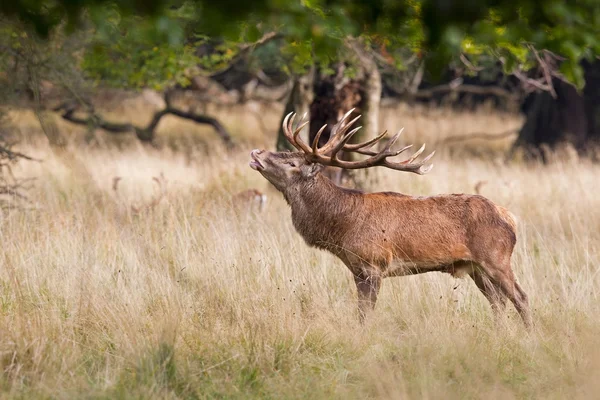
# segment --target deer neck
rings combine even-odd
[[[319,174],[313,181],[290,187],[283,193],[292,211],[292,220],[295,227],[309,245],[334,251],[338,240],[342,238],[348,229],[348,225],[352,220],[352,214],[357,212],[362,203],[362,193],[338,187],[328,178]]]

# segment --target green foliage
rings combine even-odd
[[[15,94],[26,90],[37,91],[42,81],[52,82],[70,90],[82,91],[85,85],[78,70],[79,56],[86,44],[85,33],[81,32],[65,35],[63,31],[57,29],[48,40],[42,40],[19,22],[0,20],[0,74],[9,79],[2,80],[4,90],[0,92],[1,100],[9,103],[5,95]]]
[[[484,0],[466,3],[461,0],[261,0],[241,2],[236,1],[180,0],[121,1],[97,0],[17,0],[1,3],[0,13],[18,17],[34,26],[39,33],[46,34],[63,20],[70,27],[82,26],[87,17],[94,23],[94,36],[90,54],[86,54],[86,67],[93,77],[108,77],[113,81],[137,86],[144,85],[160,87],[168,83],[186,83],[186,70],[197,63],[203,68],[210,69],[231,59],[239,47],[234,44],[252,43],[271,31],[280,32],[285,39],[282,52],[289,57],[288,72],[296,72],[315,62],[325,63],[338,57],[342,42],[348,36],[361,36],[371,42],[387,42],[386,47],[408,47],[411,53],[423,56],[431,73],[437,74],[462,52],[472,55],[475,62],[482,56],[502,56],[505,71],[510,72],[515,68],[527,70],[537,63],[531,49],[545,49],[565,58],[560,68],[565,77],[581,88],[583,84],[580,60],[590,59],[600,52],[597,28],[600,22],[600,7],[596,0],[567,1],[563,0]],[[229,47],[213,59],[198,60],[195,56],[193,46],[198,35],[223,38]],[[399,68],[403,67],[403,57],[394,61]]]
[[[138,87],[151,87],[157,90],[164,89],[165,85],[175,83],[185,86],[189,84],[188,69],[199,63],[199,59],[194,54],[194,49],[190,46],[163,46],[150,42],[123,42],[116,46],[112,46],[97,42],[92,45],[89,51],[85,52],[82,64],[83,69],[93,78],[97,80],[103,80],[107,83],[115,86]]]
[[[89,44],[83,56],[82,67],[91,78],[116,86],[141,87],[151,87],[160,91],[166,85],[174,83],[184,85],[189,84],[188,70],[199,63],[199,58],[195,56],[195,46],[185,42],[186,34],[185,30],[195,17],[194,9],[185,4],[176,10],[170,10],[158,18],[148,18],[122,15],[116,7],[98,8],[89,14],[95,28],[90,35]]]
[[[583,74],[580,64],[581,59],[590,59],[600,53],[600,41],[597,34],[597,24],[600,20],[600,4],[594,0],[587,0],[572,2],[558,0],[544,1],[539,0],[521,1],[483,1],[470,6],[464,15],[459,15],[453,12],[461,8],[448,6],[448,13],[439,13],[442,0],[424,2],[430,8],[423,20],[429,29],[429,43],[438,43],[438,49],[444,49],[449,55],[457,52],[455,41],[448,34],[449,29],[453,29],[471,42],[478,45],[472,49],[482,50],[484,53],[503,56],[505,71],[509,73],[518,65],[522,70],[527,70],[536,64],[532,48],[548,50],[563,57],[561,72],[580,89],[583,85]],[[437,29],[432,30],[432,26],[443,27],[443,33]]]

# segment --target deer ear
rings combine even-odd
[[[313,163],[307,165],[305,170],[304,173],[306,177],[312,178],[325,168],[326,167],[321,164],[317,163]]]

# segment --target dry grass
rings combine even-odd
[[[495,325],[488,306],[472,282],[436,273],[385,280],[375,316],[362,329],[356,325],[355,290],[348,270],[332,256],[307,247],[292,227],[287,206],[247,164],[249,147],[230,154],[220,151],[210,156],[133,148],[120,151],[75,147],[69,159],[54,154],[42,146],[28,149],[45,162],[22,164],[19,175],[38,177],[32,196],[36,201],[34,209],[1,216],[0,223],[0,398],[249,398],[583,398],[596,396],[600,369],[600,277],[597,270],[600,264],[600,201],[595,192],[600,166],[561,161],[546,167],[514,164],[502,168],[486,159],[460,159],[441,153],[432,172],[424,177],[378,170],[376,188],[419,195],[448,192],[473,192],[476,182],[487,181],[481,192],[519,216],[519,239],[513,263],[518,279],[530,296],[536,328],[526,333],[511,307],[503,324]],[[270,195],[264,213],[237,213],[229,201],[232,194],[254,186]],[[164,173],[166,196],[155,207],[138,213],[132,212],[131,204],[149,204],[157,187],[152,178]],[[482,117],[463,115],[438,123],[438,131],[451,132],[463,124],[484,124]],[[413,123],[413,130],[427,131],[431,119]],[[111,187],[116,176],[121,177],[117,193]],[[487,125],[501,124],[492,116]]]

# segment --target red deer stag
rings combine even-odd
[[[353,274],[358,293],[359,320],[363,321],[367,313],[374,308],[383,278],[438,271],[458,276],[470,275],[479,289],[489,301],[496,314],[505,306],[507,298],[511,300],[526,325],[530,327],[531,321],[527,296],[516,281],[511,266],[511,255],[516,242],[516,220],[506,209],[479,195],[456,194],[427,197],[414,197],[394,192],[366,193],[337,186],[319,172],[326,166],[356,169],[379,166],[424,175],[433,165],[426,165],[433,153],[419,162],[415,161],[424,150],[424,145],[407,160],[396,162],[389,159],[409,149],[410,145],[397,150],[390,150],[402,131],[394,135],[379,152],[372,147],[383,139],[386,132],[364,143],[348,144],[349,140],[360,127],[349,130],[359,117],[347,122],[350,111],[332,128],[330,140],[321,147],[317,146],[322,127],[310,147],[297,136],[308,122],[301,123],[294,129],[294,113],[288,114],[283,123],[284,135],[299,152],[272,152],[261,150],[252,150],[250,166],[259,172],[282,193],[291,208],[293,224],[308,245],[327,250],[340,258]],[[354,152],[370,157],[359,161],[346,161],[338,158],[339,151]]]

